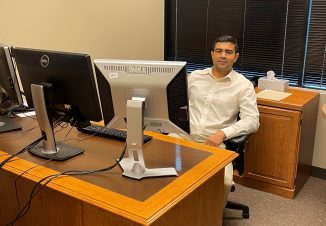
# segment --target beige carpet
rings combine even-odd
[[[237,184],[236,187],[236,191],[229,194],[229,200],[239,202],[248,205],[250,209],[250,219],[243,219],[241,215],[242,211],[225,209],[224,214],[223,226],[290,226],[326,226],[326,181],[315,177],[310,177],[307,182],[297,196],[293,199],[289,199],[245,187]]]

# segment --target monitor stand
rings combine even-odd
[[[142,150],[143,142],[143,110],[144,102],[140,100],[128,100],[127,103],[127,148],[128,156],[120,161],[120,167],[124,170],[123,175],[134,179],[140,179],[150,177],[174,176],[178,176],[177,171],[173,168],[156,168],[150,169],[146,168],[145,164]]]
[[[52,127],[51,121],[50,121],[47,109],[49,98],[48,93],[50,88],[45,85],[38,85],[32,84],[31,87],[33,103],[37,119],[42,135],[45,135],[43,142],[28,150],[30,153],[39,157],[56,161],[63,161],[71,158],[84,152],[82,149],[77,148],[64,144],[60,144],[56,143]]]

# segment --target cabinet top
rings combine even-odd
[[[275,107],[302,111],[304,106],[305,105],[316,98],[319,99],[319,92],[309,91],[301,89],[293,88],[289,88],[288,92],[292,94],[292,95],[279,101],[275,101],[261,98],[257,98],[257,104],[260,105]],[[258,92],[262,91],[258,88],[256,88],[256,93],[260,93]]]

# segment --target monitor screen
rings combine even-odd
[[[150,61],[108,60],[95,60],[95,69],[99,87],[99,92],[101,101],[103,117],[108,126],[119,127],[125,122],[127,129],[127,143],[128,157],[123,158],[119,163],[123,170],[123,175],[135,179],[140,179],[148,177],[177,176],[176,170],[172,167],[164,168],[147,168],[145,162],[142,151],[143,139],[143,130],[148,130],[161,133],[189,133],[188,100],[187,83],[186,62]]]
[[[99,87],[99,92],[103,113],[104,123],[114,127],[120,127],[126,119],[126,103],[133,98],[145,98],[144,117],[144,125],[146,130],[162,133],[189,133],[190,131],[187,111],[188,105],[186,62],[154,61],[126,60],[94,60],[96,75]]]
[[[41,136],[44,145],[40,144],[33,148],[29,149],[29,152],[40,157],[53,160],[63,161],[82,153],[84,151],[64,144],[56,145],[53,129],[53,127],[62,121],[70,122],[72,126],[78,126],[89,125],[89,121],[100,121],[102,118],[93,69],[90,56],[86,54],[61,52],[13,47],[12,53],[15,60],[27,102],[30,107],[34,107],[41,132]]]
[[[23,103],[21,94],[18,83],[17,77],[15,71],[13,60],[12,60],[10,52],[10,48],[6,45],[0,44],[0,93],[2,94],[1,99],[0,105],[2,109],[9,107],[11,106],[9,105],[22,105]]]
[[[91,120],[98,121],[102,119],[95,81],[90,55],[85,54],[61,52],[45,50],[30,49],[13,47],[12,52],[17,66],[27,103],[29,107],[33,107],[33,103],[31,89],[31,84],[36,84],[49,83],[53,85],[53,100],[55,104],[55,110],[61,111],[70,110],[74,113],[77,121]]]
[[[11,118],[15,116],[14,111],[17,110],[23,106],[22,98],[17,78],[15,71],[14,64],[10,53],[10,49],[7,45],[0,44],[0,133],[5,132],[21,129],[22,127]]]

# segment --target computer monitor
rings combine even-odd
[[[98,121],[102,119],[100,107],[92,64],[90,56],[86,54],[53,51],[12,47],[12,53],[15,60],[20,77],[27,103],[29,107],[34,107],[42,135],[46,137],[42,143],[29,151],[33,154],[43,158],[62,161],[84,152],[82,150],[61,144],[57,145],[55,141],[53,130],[53,122],[57,123],[61,120],[70,122],[72,126],[80,126],[83,122]]]
[[[99,60],[94,60],[97,80],[99,87],[99,93],[101,101],[102,112],[105,123],[114,127],[121,126],[122,122],[126,121],[127,127],[127,147],[129,157],[123,159],[120,163],[124,171],[123,175],[133,178],[138,179],[149,177],[173,175],[177,175],[175,168],[146,169],[142,152],[143,138],[143,129],[163,133],[189,133],[190,131],[188,112],[188,100],[186,62],[153,61],[121,60]]]
[[[14,122],[14,120],[7,115],[11,111],[23,105],[23,102],[15,70],[12,58],[11,59],[10,48],[4,44],[0,44],[0,115],[1,113],[0,120],[0,132],[6,132],[23,128],[18,124]]]

